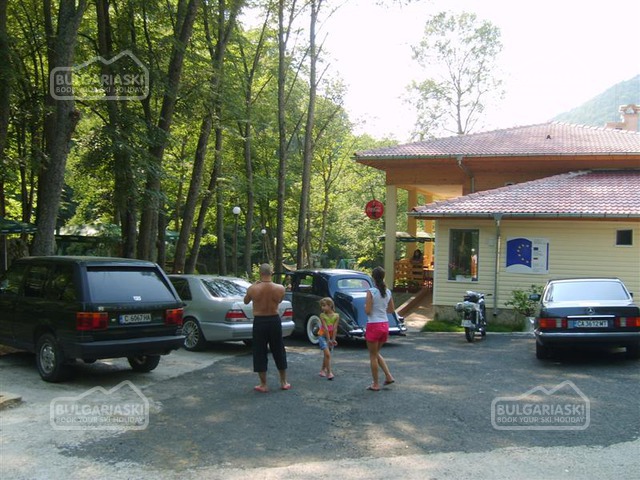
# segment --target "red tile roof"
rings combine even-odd
[[[451,217],[485,217],[490,218],[499,213],[507,217],[640,218],[640,169],[636,170],[598,170],[567,173],[536,180],[471,194],[414,208],[411,216],[432,218]]]
[[[427,141],[394,146],[359,152],[355,153],[355,159],[372,159],[426,157],[454,157],[459,155],[470,156],[519,156],[542,155],[611,154],[627,155],[632,154],[640,155],[640,133],[614,129],[583,126],[552,122],[537,125],[525,126],[487,132],[442,138]]]

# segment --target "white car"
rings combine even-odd
[[[171,274],[169,278],[185,305],[182,332],[185,337],[184,348],[190,351],[196,351],[203,348],[207,342],[243,341],[248,345],[252,339],[253,313],[253,303],[245,304],[243,300],[250,283],[241,278],[210,275],[182,274]],[[294,329],[293,314],[291,303],[286,300],[279,305],[279,312],[282,322],[283,337],[291,335]]]

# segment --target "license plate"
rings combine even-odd
[[[142,313],[140,314],[124,314],[119,316],[119,324],[132,324],[147,323],[151,322],[151,313]]]
[[[604,328],[608,327],[608,320],[576,320],[573,327],[580,328]]]
[[[468,320],[462,320],[461,326],[464,327],[470,328],[474,328],[475,326],[475,325],[472,321]]]

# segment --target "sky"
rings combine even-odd
[[[503,46],[498,72],[504,81],[505,97],[499,105],[491,105],[486,112],[486,130],[547,122],[557,115],[580,105],[614,85],[640,74],[640,31],[636,22],[640,16],[640,0],[589,2],[582,0],[538,0],[534,1],[484,0],[418,0],[407,6],[381,7],[373,0],[345,0],[343,6],[327,19],[318,33],[321,38],[325,36],[326,58],[334,75],[339,75],[348,87],[345,106],[356,126],[356,133],[367,133],[376,138],[392,137],[401,142],[409,141],[415,118],[411,105],[405,102],[406,88],[416,77],[418,67],[411,55],[411,46],[417,44],[423,36],[423,29],[429,15],[442,11],[473,12],[482,20],[488,20],[501,30]]]

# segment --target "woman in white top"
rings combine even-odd
[[[377,266],[372,273],[375,287],[368,290],[366,296],[365,309],[368,319],[365,335],[370,358],[370,364],[373,382],[367,389],[374,391],[380,391],[379,376],[379,367],[383,370],[385,377],[384,385],[388,385],[394,383],[394,379],[389,370],[385,360],[380,353],[382,347],[388,338],[389,327],[388,322],[387,313],[393,313],[395,309],[391,293],[384,281],[385,272],[383,268]]]

